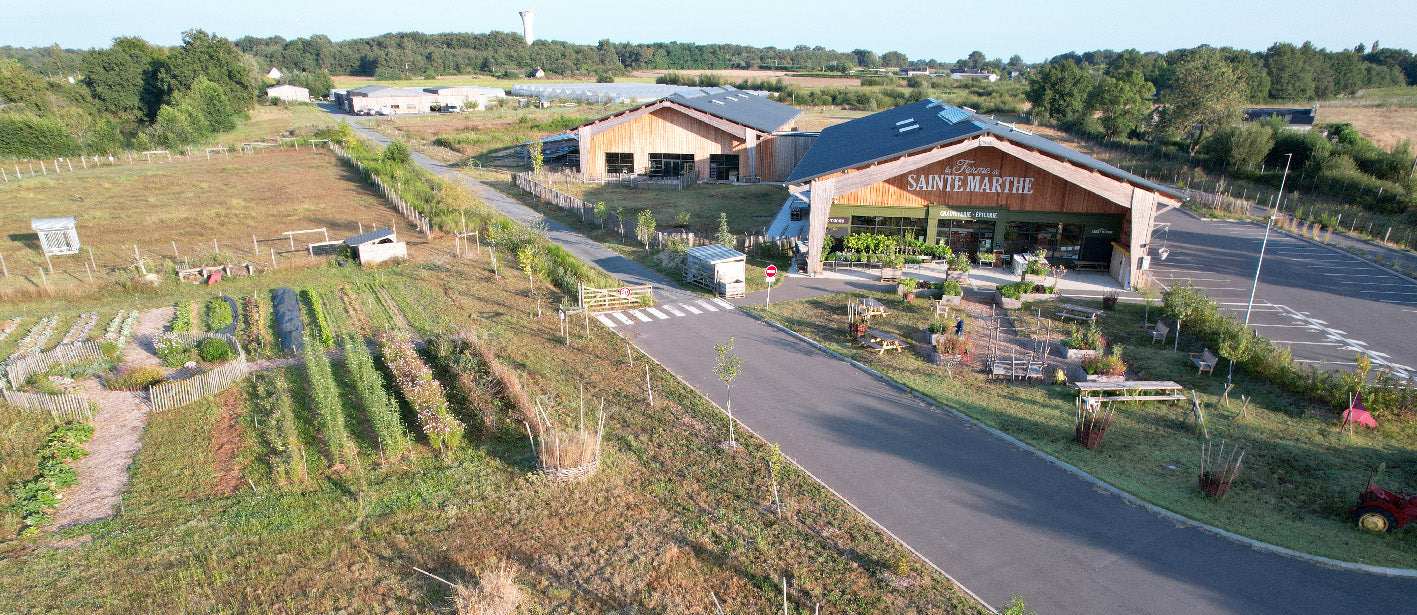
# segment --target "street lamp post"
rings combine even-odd
[[[1249,324],[1254,301],[1270,230],[1277,215],[1292,158],[1292,153],[1287,153],[1285,169],[1281,181],[1281,185],[1275,199],[1274,205],[1268,217],[1265,231],[1252,285],[1252,291],[1248,301],[1244,319],[1244,329],[1249,331]],[[1232,383],[1233,375],[1234,361],[1231,359],[1227,376],[1227,386]]]

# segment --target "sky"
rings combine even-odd
[[[593,44],[600,39],[639,43],[664,42],[727,43],[788,48],[801,44],[845,51],[862,48],[882,53],[896,49],[909,57],[953,61],[977,50],[994,59],[1019,54],[1027,62],[1039,62],[1068,51],[1133,48],[1160,51],[1206,44],[1260,51],[1277,41],[1313,43],[1331,50],[1371,44],[1417,50],[1417,3],[1410,0],[1203,0],[1160,2],[1029,0],[898,2],[887,7],[867,0],[715,0],[711,2],[567,0],[375,2],[368,1],[244,0],[235,3],[203,0],[0,0],[0,45],[23,47],[52,45],[82,49],[108,46],[114,37],[135,35],[155,44],[178,45],[183,30],[199,28],[233,39],[246,35],[294,38],[323,33],[335,41],[403,31],[438,32],[521,31],[518,10],[535,9],[535,37]]]

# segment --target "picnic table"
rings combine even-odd
[[[891,313],[891,310],[885,306],[882,302],[877,299],[870,297],[858,298],[858,312],[868,318],[875,315],[882,315]]]
[[[1025,358],[995,358],[990,365],[990,375],[1012,380],[1021,379],[1042,378],[1045,365],[1045,361],[1032,360]]]
[[[1072,304],[1065,304],[1060,307],[1061,311],[1057,312],[1059,317],[1095,322],[1097,317],[1105,315],[1105,311]]]
[[[1069,385],[1080,392],[1084,404],[1093,405],[1105,401],[1177,401],[1187,399],[1180,393],[1185,388],[1174,381],[1139,381],[1101,382],[1079,381]],[[1141,394],[1145,391],[1154,391],[1159,392],[1154,394]],[[1111,396],[1107,393],[1120,393]]]
[[[859,338],[862,343],[883,355],[886,350],[895,350],[899,351],[905,347],[905,341],[896,336],[879,330],[872,329],[868,329],[865,337]]]

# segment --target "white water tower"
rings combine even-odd
[[[534,41],[533,28],[533,22],[535,14],[535,10],[527,10],[518,12],[523,22],[524,36],[525,43],[529,45]]]

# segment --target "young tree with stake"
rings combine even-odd
[[[733,380],[742,372],[742,358],[732,353],[736,336],[732,336],[726,343],[714,345],[717,353],[717,362],[714,368],[714,373],[725,385],[728,393],[726,407],[729,420],[729,438],[725,444],[727,448],[736,448],[737,444],[734,435],[734,421],[731,408],[731,393]]]
[[[637,234],[644,244],[647,251],[649,248],[649,243],[656,229],[657,222],[652,211],[647,209],[641,211],[637,216],[637,221],[636,230]]]

